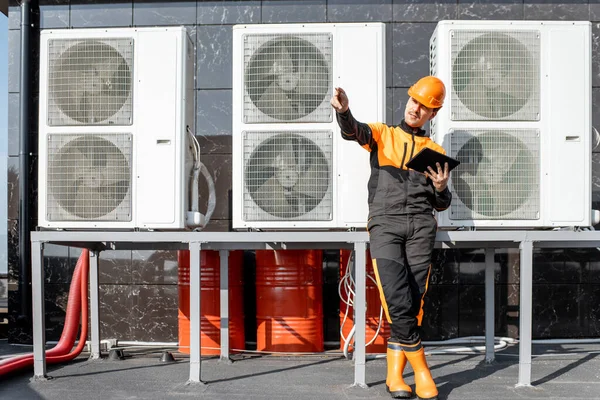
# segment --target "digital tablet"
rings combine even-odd
[[[428,170],[427,167],[430,166],[437,172],[436,162],[439,162],[443,170],[444,166],[444,163],[448,162],[449,169],[450,171],[458,166],[461,163],[455,159],[426,147],[420,151],[410,160],[406,163],[406,167],[410,168],[416,171],[423,173]]]

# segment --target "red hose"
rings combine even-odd
[[[71,283],[70,288],[64,327],[59,341],[56,346],[46,352],[47,363],[59,363],[65,361],[69,361],[78,356],[84,347],[87,337],[88,303],[87,290],[88,282],[89,260],[89,250],[83,249],[76,265]],[[7,359],[0,362],[0,376],[28,367],[33,366],[33,353]],[[77,348],[70,352],[74,344],[81,316],[81,326],[82,324],[80,339]]]

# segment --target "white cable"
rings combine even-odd
[[[204,227],[208,224],[216,206],[216,192],[214,182],[210,173],[200,159],[201,157],[201,149],[198,141],[195,135],[188,126],[186,129],[190,137],[190,141],[194,150],[193,153],[194,163],[191,188],[191,211],[199,212],[199,177],[201,172],[207,182],[208,192],[207,209],[205,214]]]
[[[352,274],[352,253],[350,253],[347,264],[346,264],[344,276],[340,280],[338,287],[338,294],[340,299],[347,305],[343,320],[340,325],[340,335],[341,339],[344,343],[343,350],[344,356],[348,359],[348,351],[355,333],[355,325],[354,323],[347,338],[343,335],[343,328],[347,320],[349,308],[353,306],[355,293],[353,289],[355,283]],[[365,345],[366,347],[374,343],[380,332],[383,319],[383,306],[380,306],[380,311],[377,328],[373,336]],[[375,279],[366,273],[366,277],[372,281],[376,286],[377,284]],[[345,290],[347,297],[342,292],[342,286]]]
[[[200,170],[206,180],[208,188],[209,194],[207,206],[207,210],[205,216],[205,226],[207,225],[214,211],[216,204],[216,192],[214,182],[209,172],[203,163],[200,162]]]

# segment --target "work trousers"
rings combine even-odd
[[[388,341],[408,345],[420,344],[420,329],[423,313],[423,299],[427,290],[431,267],[431,260],[437,228],[437,223],[433,215],[428,213],[373,217],[368,224],[370,239],[370,252],[382,303],[386,316],[391,328],[391,336]]]

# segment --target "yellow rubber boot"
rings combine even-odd
[[[405,355],[412,367],[414,372],[415,387],[415,391],[418,397],[423,400],[437,400],[438,391],[426,361],[424,349],[421,347],[419,350],[410,352],[411,351],[404,351]]]
[[[407,362],[406,356],[405,355],[399,344],[389,343],[387,350],[387,370],[386,385],[387,391],[391,394],[392,398],[410,398],[412,395],[411,387],[407,385],[403,379],[403,372]]]

